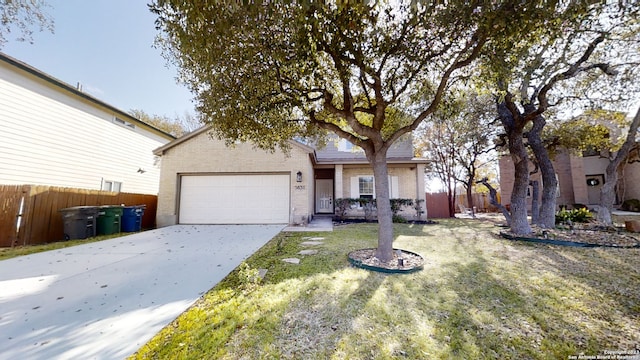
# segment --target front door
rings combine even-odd
[[[315,188],[316,186],[315,193],[316,213],[334,213],[333,204],[333,179],[316,179]]]
[[[604,183],[604,174],[599,174],[597,175],[587,175],[586,177],[588,197],[589,204],[593,205],[594,204],[600,204],[600,191]]]

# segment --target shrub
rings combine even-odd
[[[414,202],[414,209],[416,210],[416,214],[417,218],[421,218],[419,217],[425,212],[422,206],[422,202],[423,203],[426,201],[423,199],[415,199]]]
[[[343,220],[347,212],[352,205],[357,204],[359,199],[345,198],[337,198],[339,199],[335,199],[334,203],[335,207],[335,213],[340,220]]]
[[[636,199],[628,199],[623,202],[621,208],[622,210],[627,211],[640,212],[640,200]]]
[[[580,209],[566,210],[560,210],[556,215],[555,220],[556,224],[567,223],[565,222],[579,223],[583,223],[587,222],[591,219],[592,215],[587,208],[578,208]]]
[[[343,220],[348,210],[354,205],[359,205],[364,211],[365,220],[372,221],[375,219],[376,205],[376,199],[360,198],[339,198],[334,200],[335,210],[335,215],[341,220]],[[406,222],[406,220],[397,214],[403,206],[414,206],[414,199],[390,199],[390,203],[394,222]],[[420,210],[416,210],[421,212]]]

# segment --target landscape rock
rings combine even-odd
[[[298,264],[300,263],[300,259],[296,258],[284,258],[286,259],[282,259],[282,261],[293,264]]]

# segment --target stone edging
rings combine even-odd
[[[407,274],[419,271],[423,269],[425,265],[421,265],[413,268],[403,269],[390,269],[369,265],[363,264],[361,261],[353,259],[350,252],[348,255],[348,259],[351,264],[356,267],[368,270],[385,273],[390,273]],[[402,252],[414,255],[422,258],[424,263],[424,258],[420,255],[416,253],[409,251],[405,250],[401,250]],[[365,250],[369,250],[367,249],[359,249],[353,251]],[[399,249],[394,249],[392,250],[396,251]]]
[[[632,246],[605,245],[601,244],[594,244],[577,242],[562,240],[552,239],[530,238],[528,237],[514,236],[501,231],[500,234],[503,238],[510,240],[516,240],[537,243],[541,243],[554,245],[574,247],[596,248],[597,247],[620,248],[640,248],[640,244]]]

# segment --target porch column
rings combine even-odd
[[[419,220],[426,220],[427,218],[426,200],[425,185],[425,164],[416,164],[416,199],[425,200],[422,202],[422,206],[424,213],[420,216]]]
[[[343,198],[343,165],[339,164],[340,165],[335,165],[334,184],[334,188],[335,198],[338,199]]]

